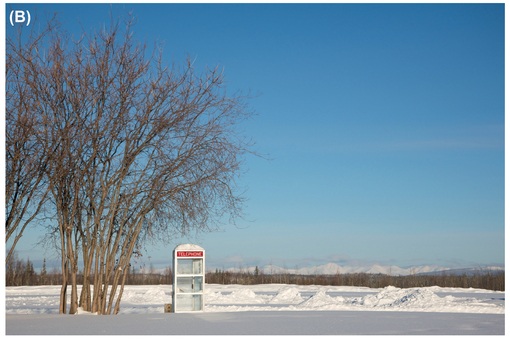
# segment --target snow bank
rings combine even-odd
[[[401,289],[390,286],[383,289],[382,291],[375,295],[370,295],[362,298],[358,304],[373,308],[381,307],[384,308],[413,308],[411,307],[423,308],[426,306],[440,305],[442,301],[432,290],[427,288],[417,289]]]
[[[368,295],[362,298],[353,300],[352,304],[368,309],[383,311],[413,311],[436,312],[478,313],[504,313],[504,305],[496,306],[489,303],[485,303],[474,298],[465,298],[463,297],[457,298],[450,295],[444,297],[440,297],[433,291],[437,291],[436,287],[428,288],[416,288],[404,289],[388,286],[375,295]]]
[[[163,289],[157,286],[147,286],[152,288],[149,288],[146,292],[142,293],[136,291],[132,291],[125,288],[125,292],[124,290],[121,301],[122,303],[131,304],[160,304],[171,303],[171,295],[167,295]],[[128,285],[124,287],[129,287]]]
[[[272,298],[268,303],[275,304],[293,304],[300,303],[304,300],[301,296],[301,294],[297,288],[293,287],[282,287],[277,293],[277,295]]]
[[[223,312],[256,311],[389,311],[412,312],[484,313],[505,314],[504,293],[478,289],[428,287],[403,289],[390,286],[383,289],[372,289],[364,287],[302,286],[286,285],[253,285],[249,286],[233,285],[224,286],[206,284],[204,293],[205,309],[206,313]],[[6,314],[58,314],[60,286],[43,286],[36,289],[32,287],[5,287],[5,306]],[[119,314],[155,314],[164,313],[164,304],[171,303],[172,285],[160,285],[156,286],[125,286]],[[79,314],[87,314],[81,310]]]
[[[301,303],[296,306],[297,309],[307,309],[316,310],[326,306],[337,305],[337,302],[344,302],[342,297],[340,301],[326,294],[326,290],[320,290],[305,301]]]
[[[206,289],[204,298],[206,304],[235,304],[240,302],[243,304],[262,304],[266,303],[269,297],[264,295],[264,296],[257,295],[254,291],[248,288],[239,288],[234,290],[229,294],[223,294],[220,292],[213,292]]]

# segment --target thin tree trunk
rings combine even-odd
[[[120,303],[124,288],[126,276],[126,271],[124,271],[123,274],[122,282],[118,297],[117,299],[113,313],[115,315],[117,315],[120,309]],[[127,270],[129,270],[129,268],[127,265]]]
[[[86,311],[92,311],[91,300],[90,276],[93,257],[93,249],[89,249],[89,247],[84,246],[83,251],[84,267],[82,291],[81,293],[79,305],[82,308]]]
[[[96,313],[97,312],[99,316],[100,314],[100,299],[102,288],[102,277],[101,268],[99,263],[100,247],[96,247],[95,265],[94,276],[94,289],[92,307],[92,313]]]
[[[63,280],[60,295],[60,305],[59,314],[66,314],[67,312],[66,302],[67,296],[67,260],[64,260],[65,263],[62,265],[63,269],[63,273],[62,276]]]
[[[114,276],[110,293],[110,297],[108,303],[108,308],[106,312],[107,315],[110,315],[112,310],[114,300],[116,291],[117,289],[120,272],[117,271]]]
[[[78,311],[78,298],[76,276],[77,276],[76,269],[72,268],[76,266],[71,266],[71,289],[72,287],[71,294],[71,298],[70,309],[69,314],[76,314]]]
[[[78,303],[77,284],[76,280],[77,272],[77,268],[76,259],[74,256],[71,237],[71,230],[67,233],[68,249],[68,256],[70,263],[71,274],[70,272],[71,280],[71,296],[70,309],[69,314],[76,314],[78,310]]]
[[[62,285],[60,295],[60,301],[59,314],[67,314],[66,298],[67,300],[67,285],[68,265],[67,258],[65,250],[65,242],[64,233],[62,225],[60,226],[61,240],[61,244],[62,250],[61,248],[62,258]]]

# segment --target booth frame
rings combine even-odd
[[[204,308],[205,304],[204,300],[205,272],[205,250],[197,245],[189,244],[183,244],[176,247],[173,252],[173,281],[172,304],[172,313],[197,313],[204,312]],[[178,260],[200,260],[199,262],[193,261],[191,263],[191,273],[179,273],[179,267]],[[183,279],[190,278],[192,292],[187,292],[179,291],[181,286],[179,288],[178,281],[179,278]],[[192,310],[186,310],[180,309],[179,297],[191,296]],[[200,291],[193,291],[197,285],[197,281],[200,285]],[[195,270],[195,262],[200,268],[199,274]],[[196,302],[198,296],[199,298],[200,309],[197,309]]]

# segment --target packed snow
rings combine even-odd
[[[276,314],[291,319],[304,315],[321,315],[325,317],[333,315],[359,315],[364,312],[408,312],[406,313],[371,313],[371,318],[380,315],[390,319],[392,315],[408,318],[420,315],[422,320],[441,320],[441,316],[447,314],[473,326],[472,315],[478,315],[476,319],[486,325],[474,332],[464,333],[456,328],[445,328],[443,332],[413,333],[412,329],[398,331],[394,329],[378,331],[360,328],[359,333],[350,333],[344,328],[337,333],[332,330],[325,330],[315,334],[500,334],[504,333],[504,292],[475,289],[428,287],[402,289],[390,286],[380,289],[346,286],[307,286],[277,284],[255,285],[228,285],[206,284],[204,292],[205,306],[205,313],[199,313],[201,318],[225,318],[226,313],[236,318],[245,319],[249,315],[256,315],[264,318]],[[12,315],[32,315],[34,326],[39,319],[36,315],[58,314],[60,286],[26,286],[24,287],[5,287],[5,308],[7,316],[7,334],[26,334],[15,331],[18,321],[20,326],[23,319]],[[119,314],[123,315],[136,314],[147,318],[157,314],[164,314],[164,305],[171,302],[172,285],[125,286]],[[239,333],[228,331],[224,333],[207,333],[207,328],[201,333],[196,329],[190,334],[245,334],[247,329],[240,327]],[[283,332],[278,328],[263,334],[299,334],[290,330]],[[172,315],[176,318],[196,318],[197,313],[192,314],[196,316],[176,316],[179,314],[165,314],[165,318]],[[91,317],[90,313],[80,310],[79,314],[87,319]],[[71,333],[38,333],[34,329],[35,334],[75,334]],[[495,324],[489,330],[485,329],[491,324],[491,319]],[[105,334],[126,334],[121,331]],[[164,334],[154,331],[145,334]],[[451,329],[457,329],[457,333],[450,333]],[[81,316],[66,316],[74,319]],[[302,334],[307,334],[308,329],[304,329]],[[101,317],[92,316],[96,321]],[[26,332],[26,327],[19,329]],[[287,320],[291,323],[297,321]]]

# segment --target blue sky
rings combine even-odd
[[[240,221],[237,227],[226,224],[222,232],[147,247],[146,262],[158,267],[170,266],[172,249],[179,243],[195,242],[205,248],[209,267],[262,266],[270,263],[291,268],[319,265],[331,262],[341,265],[366,264],[396,265],[402,267],[436,264],[451,267],[504,265],[504,98],[504,4],[155,4],[147,5],[125,4],[138,20],[134,33],[140,39],[165,41],[164,55],[167,61],[181,62],[187,53],[194,56],[198,67],[221,64],[232,90],[251,90],[261,94],[249,102],[259,115],[243,124],[243,130],[257,142],[257,149],[270,157],[271,161],[251,156],[247,158],[248,173],[241,182],[247,189],[247,221]],[[87,29],[109,20],[110,5],[97,4],[11,5],[12,9],[27,9],[43,18],[45,12],[59,11],[66,30],[79,33],[79,22]],[[39,233],[34,228],[18,246],[18,256],[39,262],[45,256],[42,249],[32,247]],[[12,30],[7,18],[6,31]]]

